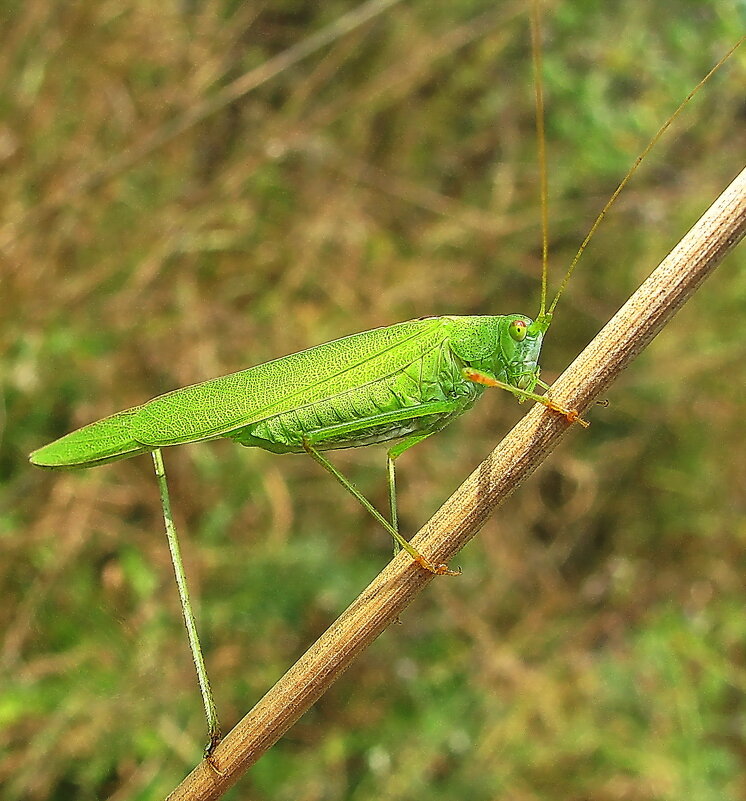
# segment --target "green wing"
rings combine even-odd
[[[272,415],[312,403],[364,385],[403,368],[447,336],[446,318],[433,317],[401,323],[348,336],[235,373],[172,391],[141,405],[87,425],[32,453],[29,459],[34,465],[53,468],[74,468],[91,467],[153,450],[158,447],[214,438]]]
[[[142,407],[138,406],[118,413],[83,427],[33,452],[29,458],[31,463],[38,466],[52,468],[74,468],[92,467],[133,456],[151,450],[132,438],[132,420],[138,414]]]
[[[364,385],[403,368],[446,336],[444,318],[424,318],[348,336],[235,373],[170,392],[144,404],[132,422],[134,438],[139,442],[154,447],[178,444],[216,437],[267,417],[316,402]]]

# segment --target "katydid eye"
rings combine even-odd
[[[527,332],[527,324],[522,320],[518,319],[512,321],[509,326],[509,333],[512,339],[519,342],[525,339]]]

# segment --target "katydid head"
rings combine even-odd
[[[519,389],[530,391],[535,387],[539,376],[538,360],[546,327],[545,321],[535,321],[521,314],[494,316],[454,317],[448,318],[450,348],[466,365]]]
[[[492,369],[495,375],[502,373],[507,383],[521,390],[532,391],[536,385],[540,372],[538,362],[544,335],[548,322],[538,317],[536,321],[522,315],[510,315],[504,318],[505,324],[500,328],[499,346]]]

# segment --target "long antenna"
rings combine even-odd
[[[580,246],[571,263],[549,308],[548,315],[552,314],[574,271],[583,253],[595,232],[623,189],[636,171],[641,163],[689,102],[709,79],[728,59],[746,39],[744,35],[717,63],[686,97],[664,124],[660,128],[645,147],[601,211],[595,220],[588,234]]]
[[[538,154],[538,163],[540,175],[541,214],[542,236],[542,269],[540,310],[537,319],[541,319],[545,316],[547,291],[549,235],[548,228],[548,194],[544,107],[542,71],[541,31],[541,19],[540,0],[533,0],[531,16],[531,33],[533,64],[535,96],[535,118]]]

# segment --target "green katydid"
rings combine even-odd
[[[552,315],[544,312],[534,321],[521,315],[457,317],[427,317],[355,334],[244,370],[171,392],[78,429],[31,454],[30,462],[41,467],[75,469],[92,467],[170,446],[226,437],[242,445],[280,453],[307,452],[335,476],[423,567],[435,573],[447,572],[443,565],[433,565],[397,531],[394,462],[404,451],[439,430],[471,407],[487,386],[503,387],[519,397],[536,400],[576,421],[579,415],[532,391],[539,380],[538,355]],[[392,523],[387,522],[369,503],[320,453],[324,450],[355,447],[395,440],[387,455]]]
[[[348,489],[422,568],[437,574],[453,574],[444,564],[432,564],[398,532],[394,462],[404,451],[438,431],[471,407],[487,386],[503,387],[523,399],[529,397],[581,423],[577,414],[532,391],[539,381],[538,359],[543,337],[551,320],[551,313],[542,313],[535,322],[521,315],[423,318],[355,334],[236,373],[180,389],[87,425],[31,453],[30,462],[41,467],[75,469],[93,467],[148,452],[152,453],[160,489],[167,534],[210,732],[208,751],[220,740],[220,729],[199,643],[171,513],[161,447],[226,437],[238,443],[280,453],[307,452]],[[388,452],[388,473],[391,521],[387,521],[345,476],[322,455],[323,450],[361,446],[395,440]]]
[[[395,474],[395,461],[403,452],[441,429],[470,408],[488,385],[505,389],[522,400],[534,400],[574,421],[587,425],[577,413],[534,391],[537,386],[548,388],[540,379],[538,361],[543,338],[551,323],[555,307],[592,233],[638,164],[639,159],[597,219],[566,274],[550,306],[546,306],[546,233],[540,310],[534,320],[522,315],[426,317],[354,334],[232,374],[169,392],[140,405],[91,423],[31,453],[31,464],[49,468],[79,470],[151,452],[159,485],[167,533],[190,642],[209,725],[211,749],[220,739],[219,725],[192,614],[172,516],[161,451],[163,447],[224,437],[248,447],[257,447],[277,453],[308,453],[337,479],[391,535],[398,547],[407,551],[420,567],[437,574],[451,574],[446,565],[434,564],[415,549],[398,531]],[[391,441],[387,459],[390,517],[389,521],[324,456],[322,451],[360,446]],[[542,143],[540,83],[537,79],[537,122]],[[678,109],[643,152],[643,157],[675,117]]]

